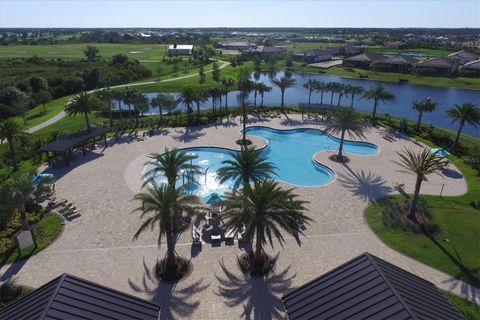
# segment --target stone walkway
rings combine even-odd
[[[57,197],[68,199],[82,212],[81,217],[65,225],[65,230],[55,243],[26,262],[4,267],[0,272],[0,282],[12,277],[19,284],[37,287],[64,272],[70,273],[146,299],[152,299],[162,305],[162,319],[235,319],[244,318],[267,319],[282,319],[286,317],[280,298],[285,293],[366,251],[387,260],[434,283],[441,288],[470,298],[476,293],[474,289],[443,273],[402,255],[384,245],[372,232],[364,220],[363,212],[371,200],[396,192],[392,188],[394,183],[404,184],[407,192],[412,190],[412,177],[400,172],[392,160],[396,158],[395,152],[406,146],[419,150],[424,147],[406,137],[400,137],[393,143],[382,138],[383,129],[373,129],[367,136],[367,141],[377,144],[381,152],[375,156],[352,156],[347,167],[328,160],[328,152],[318,153],[315,158],[331,167],[336,173],[335,181],[323,187],[296,187],[295,192],[308,202],[308,215],[316,221],[308,227],[300,247],[293,238],[288,238],[284,250],[277,244],[273,253],[279,253],[276,268],[272,275],[264,279],[246,277],[239,270],[235,259],[243,252],[237,244],[214,247],[204,243],[200,252],[191,246],[190,232],[183,233],[177,241],[177,251],[180,255],[192,258],[193,271],[189,277],[176,284],[159,283],[152,275],[151,270],[157,258],[164,255],[165,248],[157,249],[155,233],[145,233],[134,243],[131,238],[141,222],[137,214],[131,213],[136,204],[130,200],[139,191],[141,171],[149,153],[163,151],[165,147],[210,146],[236,147],[234,141],[240,137],[241,126],[236,122],[225,122],[220,124],[191,129],[167,129],[160,135],[144,138],[126,137],[110,142],[108,148],[79,157],[67,168],[54,171],[58,179],[56,186]],[[432,175],[422,187],[423,193],[438,194],[444,184],[443,195],[459,195],[467,191],[466,183],[457,169],[451,165],[443,176]],[[270,118],[254,124],[279,128],[308,127],[322,128],[322,125],[303,125],[298,116],[288,118]]]

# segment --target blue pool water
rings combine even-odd
[[[252,136],[257,136],[266,140],[269,144],[262,151],[277,168],[275,179],[297,186],[322,186],[333,180],[335,175],[332,170],[314,160],[314,154],[320,151],[333,150],[338,150],[339,140],[320,130],[307,128],[288,130],[279,130],[266,127],[256,126],[247,128],[247,135]],[[223,184],[218,183],[216,172],[222,166],[222,161],[229,159],[234,151],[229,149],[213,147],[195,147],[182,149],[182,150],[193,153],[196,157],[191,163],[201,166],[201,173],[189,178],[187,173],[182,173],[177,183],[178,187],[184,185],[188,191],[200,197],[206,202],[214,192],[220,196],[232,190],[233,181],[228,181]],[[344,152],[359,155],[371,156],[378,154],[378,147],[372,143],[353,141],[344,141]],[[166,179],[162,174],[155,178],[157,183],[166,183]],[[144,170],[149,170],[153,164],[147,164]]]

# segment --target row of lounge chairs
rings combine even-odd
[[[81,216],[80,211],[71,203],[64,199],[56,202],[55,198],[51,198],[47,205],[47,210],[51,211],[58,215],[61,219],[64,225],[67,221],[71,221]]]

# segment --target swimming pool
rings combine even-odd
[[[255,126],[246,128],[248,136],[256,136],[265,139],[267,146],[263,148],[264,153],[278,169],[274,178],[286,183],[298,186],[319,186],[327,184],[334,179],[335,173],[328,167],[315,161],[314,156],[317,152],[329,150],[338,150],[340,140],[320,130],[305,128],[286,130],[273,129],[268,127]],[[192,160],[193,164],[200,165],[202,173],[196,175],[193,179],[183,172],[177,183],[178,186],[186,185],[188,191],[199,196],[206,202],[214,192],[220,196],[232,189],[233,181],[228,181],[223,184],[218,184],[216,172],[222,165],[222,161],[229,159],[234,150],[216,147],[194,147],[182,149],[187,152],[192,152],[196,158]],[[344,145],[344,152],[359,155],[370,156],[378,154],[378,147],[372,143],[345,140]],[[166,179],[162,174],[155,178],[157,183],[166,183]],[[147,164],[144,170],[151,168],[152,164]]]

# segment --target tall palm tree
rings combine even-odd
[[[466,122],[467,123],[477,128],[480,123],[480,108],[476,107],[473,103],[463,103],[461,106],[457,105],[453,108],[446,110],[448,117],[452,119],[452,122],[459,121],[460,125],[454,142],[453,149],[458,145],[460,136],[460,135]]]
[[[427,175],[434,173],[438,174],[447,164],[447,160],[441,156],[435,153],[433,153],[428,149],[424,149],[421,153],[417,153],[411,149],[406,148],[401,152],[396,152],[400,158],[400,161],[396,162],[399,165],[405,170],[403,172],[416,175],[416,179],[413,200],[408,214],[408,218],[415,222],[418,222],[417,215],[419,197],[421,185]]]
[[[413,101],[412,104],[413,109],[418,111],[419,115],[416,127],[417,132],[420,129],[422,118],[424,112],[430,112],[434,111],[437,105],[437,103],[433,101],[432,101],[430,97],[428,97],[420,101]]]
[[[338,93],[338,97],[337,106],[340,107],[341,100],[345,94],[348,94],[348,87],[345,85],[341,83],[338,83],[336,92]]]
[[[225,97],[225,112],[228,113],[228,95],[235,83],[234,79],[228,78],[229,79],[224,78],[223,77],[221,82],[222,84],[222,91]]]
[[[216,104],[219,99],[221,99],[222,93],[221,89],[217,87],[213,87],[209,89],[208,90],[208,94],[212,100],[212,113],[215,117],[216,113]],[[221,109],[221,102],[220,104],[220,111]]]
[[[5,139],[8,143],[11,157],[12,157],[12,163],[13,171],[18,171],[17,157],[15,149],[15,144],[17,140],[21,140],[25,138],[27,134],[23,129],[23,128],[18,122],[11,118],[7,118],[7,119],[0,121],[0,140],[2,143]]]
[[[65,107],[65,112],[69,115],[74,117],[78,114],[83,114],[85,118],[88,133],[91,129],[88,114],[97,109],[99,105],[98,101],[94,95],[88,94],[85,92],[81,92],[73,97],[67,104]]]
[[[222,161],[222,167],[217,170],[217,175],[220,183],[224,183],[228,180],[234,180],[234,185],[233,187],[236,191],[241,185],[244,187],[250,184],[251,181],[257,181],[271,178],[277,168],[262,154],[262,150],[257,149],[253,146],[243,148],[238,152],[232,152],[231,159]]]
[[[281,112],[285,114],[284,104],[284,100],[286,88],[287,89],[295,86],[296,80],[285,76],[279,79],[275,78],[271,80],[272,84],[277,87],[281,90]]]
[[[170,110],[177,104],[174,97],[172,95],[168,94],[159,93],[156,97],[152,99],[150,103],[152,108],[158,108],[159,110],[159,124],[160,126],[163,122],[163,113],[164,109]]]
[[[277,239],[282,247],[285,241],[282,231],[288,234],[303,235],[303,232],[299,225],[302,223],[307,224],[312,220],[304,214],[305,209],[304,205],[305,201],[298,200],[292,189],[283,189],[279,187],[278,183],[272,180],[254,181],[253,188],[247,185],[239,192],[228,194],[224,203],[224,209],[222,213],[222,218],[226,230],[231,230],[238,233],[244,225],[246,238],[251,239],[255,238],[255,248],[253,255],[252,274],[264,274],[268,270],[269,260],[264,250],[264,245],[268,242],[273,247],[273,238]]]
[[[208,100],[208,93],[206,90],[200,89],[198,90],[196,90],[195,98],[194,100],[196,104],[197,108],[197,114],[196,118],[197,126],[200,122],[200,105]]]
[[[258,91],[260,95],[261,99],[260,106],[262,106],[263,108],[264,102],[264,94],[272,91],[272,87],[270,87],[263,83],[260,83],[258,89]]]
[[[327,91],[328,91],[328,84],[324,82],[318,82],[316,85],[316,91],[321,93],[321,97],[320,104],[324,105],[323,104],[323,100],[324,92]]]
[[[194,155],[188,153],[174,148],[170,150],[166,147],[163,154],[155,153],[150,154],[149,157],[153,161],[149,162],[153,164],[152,168],[144,173],[143,177],[145,182],[144,182],[143,186],[154,181],[154,179],[159,173],[165,175],[168,181],[168,185],[174,188],[177,180],[183,171],[189,171],[195,174],[200,172],[200,167],[192,163]]]
[[[109,114],[109,120],[110,130],[113,126],[113,114],[112,105],[113,101],[115,98],[113,91],[109,88],[105,88],[96,92],[95,93],[98,99],[103,102],[108,110]]]
[[[118,105],[118,109],[119,113],[120,122],[123,126],[123,110],[121,105],[123,100],[124,94],[124,90],[112,90],[112,97],[117,101]]]
[[[167,185],[158,186],[154,185],[153,187],[147,187],[145,191],[136,194],[133,199],[141,203],[133,212],[140,212],[140,218],[145,219],[133,238],[135,241],[145,230],[152,230],[158,226],[158,235],[157,242],[160,247],[162,238],[166,238],[167,244],[167,250],[165,259],[163,261],[165,267],[163,270],[163,276],[167,276],[172,271],[176,271],[177,261],[177,254],[175,250],[174,231],[178,229],[182,222],[182,213],[185,212],[193,215],[198,208],[199,200],[196,196],[186,194],[182,188],[176,189]]]
[[[303,87],[308,90],[309,90],[308,100],[308,104],[312,103],[311,102],[311,97],[312,93],[318,86],[318,81],[313,79],[309,79],[308,81],[303,84]]]
[[[188,125],[191,125],[191,116],[193,111],[192,107],[194,102],[195,102],[196,96],[196,90],[192,87],[188,87],[186,88],[180,92],[178,100],[179,100],[179,102],[184,104],[187,110],[187,117]]]
[[[372,116],[372,120],[375,121],[376,117],[376,112],[378,104],[379,101],[386,102],[395,100],[395,95],[387,90],[383,85],[379,83],[365,91],[362,97],[362,99],[374,100],[374,106]]]
[[[368,130],[361,116],[351,108],[341,108],[333,113],[332,120],[331,124],[326,126],[325,131],[331,134],[336,136],[340,135],[340,141],[338,153],[337,157],[341,161],[343,158],[343,150],[345,135],[347,133],[351,136],[360,138],[360,139],[365,137],[364,133]]]
[[[353,108],[355,96],[364,92],[364,88],[360,86],[349,86],[348,93],[351,97],[351,102],[350,107]]]
[[[240,98],[242,106],[244,104],[250,92],[254,90],[254,82],[250,80],[247,78],[241,78],[237,83],[237,88],[239,91]]]
[[[333,105],[333,100],[334,94],[338,92],[339,87],[339,83],[337,82],[330,82],[327,84],[328,90],[331,94],[330,105]]]
[[[240,115],[243,128],[242,131],[242,142],[241,144],[244,148],[247,144],[246,131],[246,126],[248,121],[248,117],[250,116],[254,116],[255,117],[260,118],[261,114],[261,112],[256,108],[248,101],[241,101],[241,104],[239,108],[233,111],[233,116],[234,118]],[[241,92],[240,97],[244,96]]]

